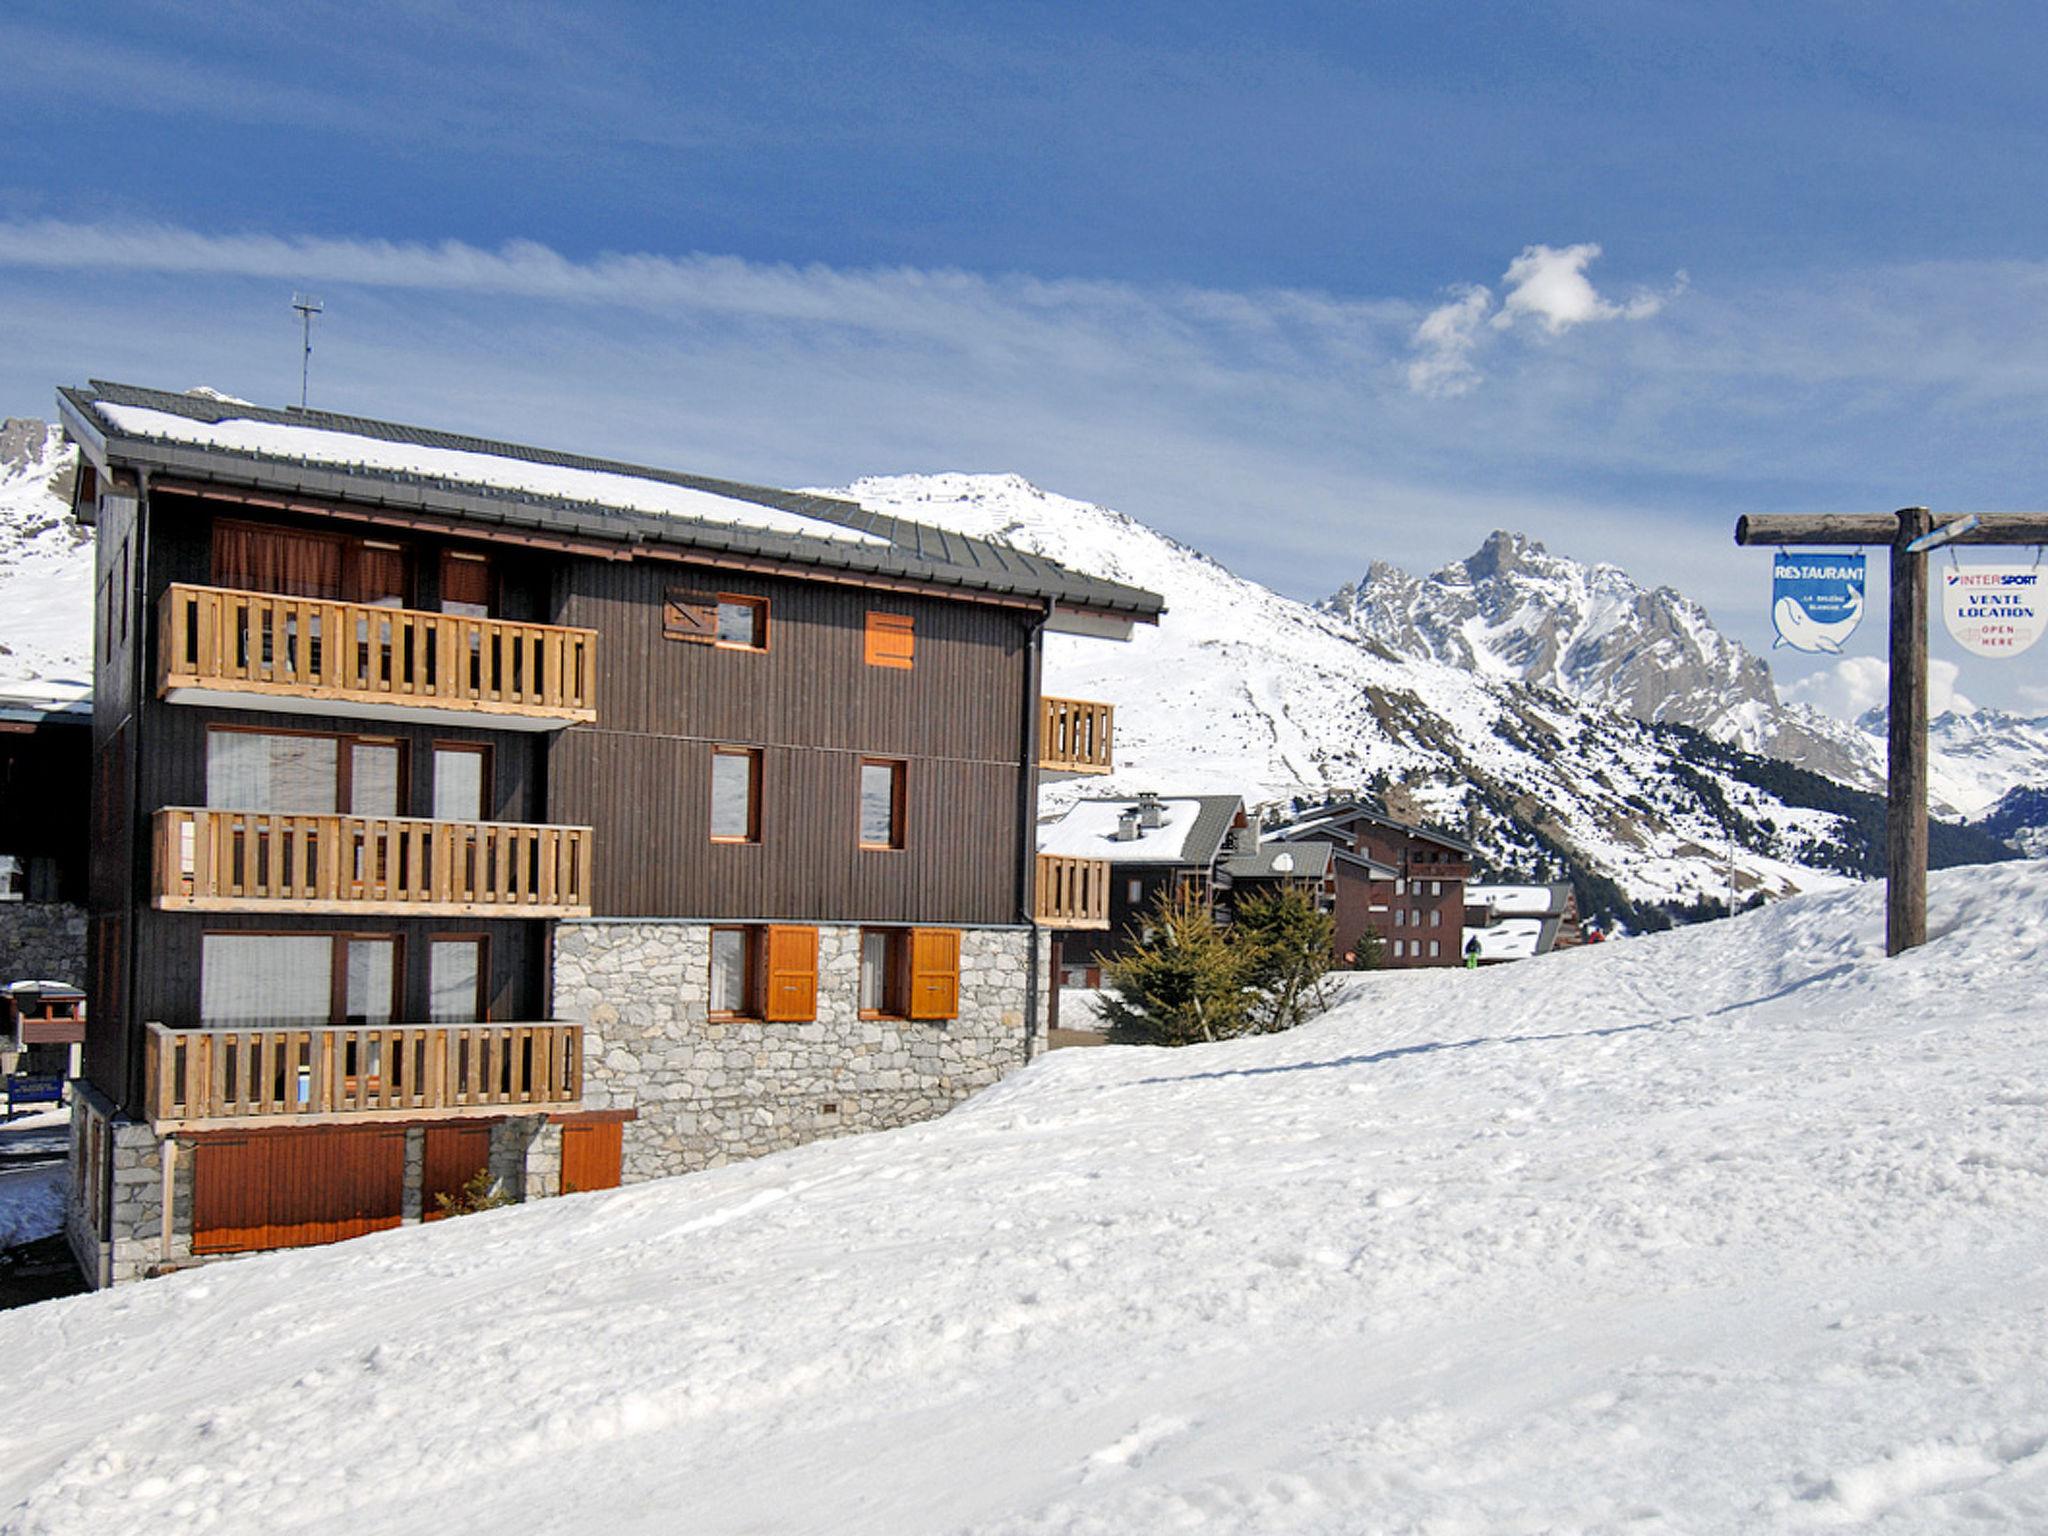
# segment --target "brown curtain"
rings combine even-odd
[[[213,572],[215,585],[234,589],[338,600],[344,596],[343,573],[345,541],[337,537],[221,520],[214,527]]]

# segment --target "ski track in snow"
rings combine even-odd
[[[2035,1531],[2048,1527],[2048,1174],[2038,993],[2048,968],[2048,864],[1937,874],[1929,946],[1885,962],[1878,890],[1807,896],[1737,920],[1497,968],[1350,977],[1332,1014],[1296,1033],[1185,1050],[1061,1051],[933,1124],[812,1146],[746,1165],[208,1269],[0,1316],[4,1358],[47,1363],[11,1383],[0,1531],[488,1531],[949,1533]]]

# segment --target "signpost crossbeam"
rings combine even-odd
[[[1736,543],[1743,546],[1830,545],[1884,545],[1890,549],[1890,602],[1886,858],[1887,880],[1887,953],[1894,956],[1925,942],[1927,851],[1928,601],[1927,544],[1913,545],[1953,528],[1944,545],[2048,546],[2048,512],[1932,514],[1926,507],[1913,507],[1886,514],[1771,514],[1742,516],[1736,524]]]

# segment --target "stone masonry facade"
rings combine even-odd
[[[0,902],[0,984],[21,980],[55,980],[82,987],[86,984],[87,919],[82,906],[53,902]]]
[[[817,1018],[800,1024],[708,1018],[711,925],[684,921],[589,920],[558,923],[554,948],[554,1017],[585,1027],[585,1107],[635,1109],[638,1117],[623,1128],[623,1180],[629,1182],[694,1171],[842,1134],[890,1128],[937,1116],[972,1093],[1001,1079],[1043,1050],[1049,943],[1039,935],[1036,1015],[1026,1027],[1027,985],[1035,932],[1027,928],[962,929],[959,1016],[943,1022],[861,1018],[859,1014],[860,928],[852,926],[819,927]]]

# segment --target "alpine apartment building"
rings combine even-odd
[[[60,392],[61,421],[83,454],[76,509],[98,532],[88,1039],[74,1109],[73,1245],[97,1285],[222,1254],[332,1240],[437,1215],[440,1202],[484,1170],[520,1199],[606,1186],[932,1115],[1029,1058],[1043,1034],[1051,930],[1107,925],[1107,868],[1035,854],[1038,776],[1111,767],[1111,706],[1040,697],[1040,638],[1049,630],[1117,639],[1160,615],[1160,599],[993,543],[874,514],[849,503],[376,421],[98,383]]]

